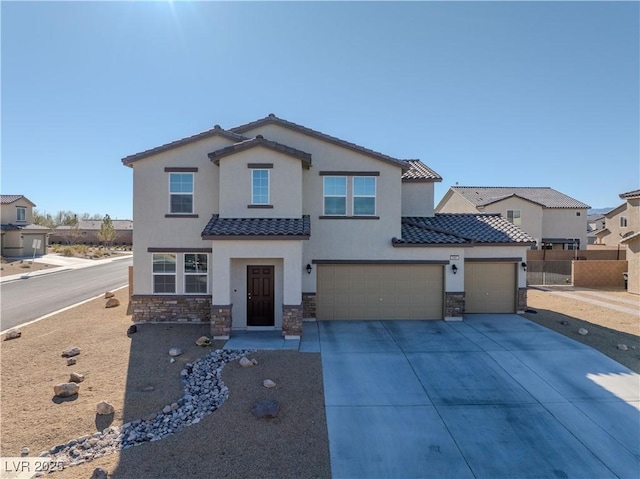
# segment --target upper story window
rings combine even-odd
[[[353,215],[375,215],[376,209],[376,177],[359,176],[353,178]]]
[[[627,217],[625,216],[621,216],[620,219],[620,227],[622,228],[626,228],[628,226],[627,221]]]
[[[26,222],[26,207],[17,207],[16,210],[16,221],[19,222]]]
[[[208,256],[206,254],[194,253],[196,254],[188,253],[184,255],[184,291],[188,294],[207,294],[207,289]]]
[[[176,293],[176,254],[170,253],[156,253],[152,254],[153,290],[154,294],[172,294]]]
[[[342,176],[325,176],[324,179],[323,191],[324,201],[324,215],[346,215],[346,206],[347,184],[346,177]]]
[[[257,205],[268,205],[270,201],[269,173],[269,169],[252,169],[252,204]]]
[[[507,210],[507,220],[513,224],[517,226],[521,226],[521,211],[519,210]]]
[[[193,214],[194,181],[194,173],[170,173],[169,176],[170,202],[170,214]]]

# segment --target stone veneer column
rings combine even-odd
[[[527,308],[527,288],[519,288],[518,292],[517,305],[517,312],[519,313],[523,313]]]
[[[229,339],[231,331],[232,319],[232,305],[212,305],[211,312],[211,333],[214,339]]]
[[[316,318],[316,293],[302,293],[302,307],[303,311],[302,312],[303,318]]]
[[[283,335],[287,338],[300,338],[302,334],[303,316],[303,305],[283,305],[282,327]]]
[[[465,292],[445,292],[445,320],[452,321],[457,321],[462,320],[464,312],[465,306]]]

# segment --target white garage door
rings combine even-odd
[[[416,319],[443,319],[444,274],[443,265],[423,264],[352,264],[350,265],[318,265],[317,274],[317,320]]]
[[[516,298],[517,290],[516,263],[466,262],[464,275],[465,291],[465,313],[516,313]]]

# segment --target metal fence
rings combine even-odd
[[[572,283],[572,261],[547,261],[531,260],[527,262],[527,285],[566,285]]]

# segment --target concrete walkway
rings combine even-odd
[[[306,323],[300,350],[321,350],[326,408],[333,478],[546,478],[637,478],[640,470],[640,376],[598,352],[516,315],[469,315],[460,324],[437,321],[341,321]]]

